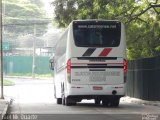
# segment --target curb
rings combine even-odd
[[[127,96],[123,98],[123,101],[125,101],[138,104],[147,105],[157,106],[160,107],[160,101],[149,101],[136,98],[132,98]]]
[[[1,114],[3,116],[1,117],[2,119],[3,120],[5,116],[7,113],[9,106],[10,105],[12,100],[8,98],[7,100],[1,100],[5,103],[2,103],[6,105],[5,106]]]

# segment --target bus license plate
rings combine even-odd
[[[103,87],[99,86],[93,86],[93,90],[103,90]]]

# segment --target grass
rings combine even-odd
[[[48,77],[53,77],[53,75],[51,74],[35,74],[36,77],[45,77],[50,78]]]
[[[8,76],[24,76],[31,77],[32,75],[32,73],[25,73],[27,74],[19,73],[11,73],[13,74],[8,74]],[[35,77],[42,78],[40,77],[44,78],[42,77],[50,78],[54,76],[50,73],[51,74],[35,74]]]
[[[4,80],[3,83],[4,86],[8,86],[15,85],[15,83],[9,80]],[[0,83],[1,85],[1,80]]]

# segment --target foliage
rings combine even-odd
[[[19,73],[11,73],[13,74],[8,74],[8,76],[15,76],[28,77],[32,77],[32,73],[25,73],[27,74]],[[47,74],[35,74],[35,77],[38,78],[52,78],[54,74],[49,73]]]
[[[3,80],[3,85],[6,86],[10,86],[15,85],[15,83],[9,80]],[[1,80],[0,83],[1,85]]]
[[[158,46],[154,49],[159,52],[160,52],[160,46]]]
[[[5,14],[6,18],[5,16],[6,20],[8,18],[8,21],[7,22],[12,22],[10,21],[9,20],[13,19],[12,20],[20,19],[33,18],[38,18],[42,16],[43,14],[41,9],[40,11],[40,8],[35,4],[30,3],[29,1],[24,2],[20,1],[22,2],[17,1],[16,4],[13,0],[13,2],[10,0],[9,0],[5,2]]]
[[[27,35],[18,36],[17,40],[20,41],[17,47],[22,48],[33,48],[33,44],[35,41],[35,46],[38,48],[40,48],[44,46],[44,41],[43,40],[39,38],[34,36],[34,35],[29,34]]]
[[[41,21],[42,18],[45,18],[45,13],[43,9],[43,5],[40,0],[4,0],[2,1],[3,5],[3,24],[4,28],[3,35],[3,39],[4,41],[8,41],[10,43],[10,47],[11,49],[16,47],[20,45],[19,43],[23,41],[16,39],[20,36],[26,35],[29,34],[34,34],[35,28],[36,30],[36,36],[39,36],[45,33],[47,28],[47,22],[43,23],[45,22]],[[40,24],[37,24],[38,23]]]
[[[78,1],[72,0],[56,0],[52,3],[55,7],[55,19],[61,28],[62,27],[66,27],[72,20],[77,19],[117,19],[121,21],[125,24],[126,28],[127,42],[127,55],[129,59],[135,59],[139,58],[150,57],[160,55],[160,52],[159,52],[157,47],[160,46],[160,32],[159,34],[160,28],[160,8],[154,7],[154,5],[159,5],[160,1],[158,0],[151,0],[153,1],[145,0],[116,0],[118,1],[112,0],[76,0]]]

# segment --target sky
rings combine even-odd
[[[44,34],[44,37],[48,39],[52,39],[52,41],[55,41],[55,44],[58,36],[59,38],[59,36],[62,31],[62,29],[58,29],[57,27],[52,26],[48,26],[48,29],[46,34]],[[54,7],[51,5],[49,4],[55,0],[41,0],[45,5],[45,9],[48,17],[51,18],[53,18],[54,12]]]
[[[55,0],[40,0],[45,4],[45,8],[47,16],[51,18],[53,17],[53,12],[54,8],[50,3],[54,1]]]

